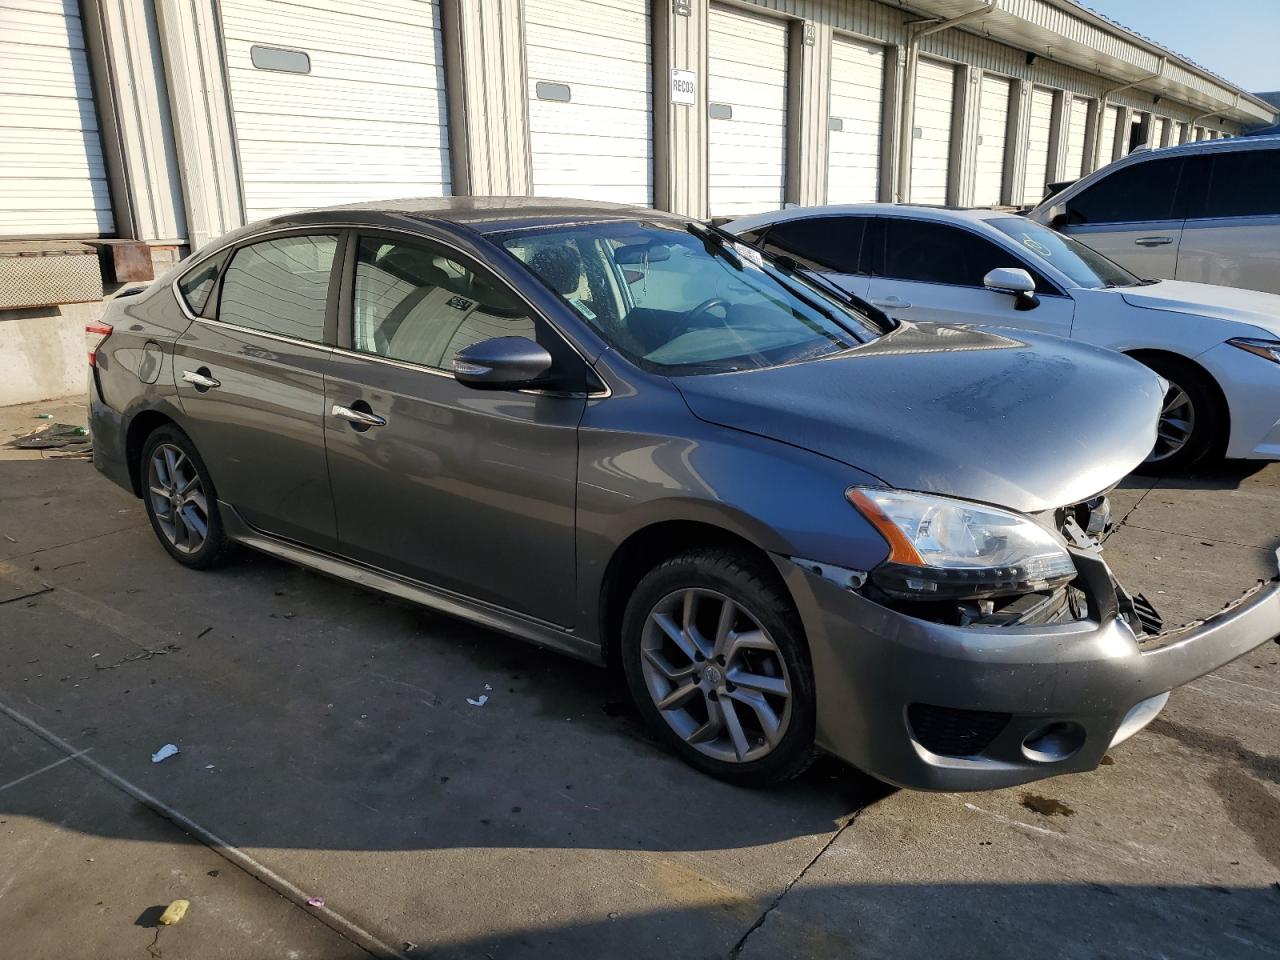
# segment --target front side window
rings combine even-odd
[[[946,224],[919,220],[886,218],[885,276],[895,279],[982,288],[986,274],[997,268],[1022,268],[1031,273],[1038,291],[1052,294],[1058,291],[1043,276],[1010,253],[973,232]]]
[[[226,269],[221,288],[218,317],[220,321],[260,331],[318,343],[323,341],[328,288],[338,240],[332,235],[288,236],[239,248]]]
[[[1199,215],[1206,218],[1259,216],[1280,214],[1280,149],[1255,149],[1218,154],[1213,158],[1207,195],[1203,210]]]
[[[1138,277],[1086,245],[1024,217],[1006,217],[986,221],[994,228],[1009,236],[1031,257],[1057,268],[1080,287],[1096,289],[1139,285],[1142,281]]]
[[[808,219],[784,221],[774,226],[770,231],[764,244],[765,251],[789,255],[810,269],[846,274],[859,274],[859,256],[868,217],[818,217]]]
[[[494,337],[519,336],[535,339],[535,325],[526,308],[506,287],[429,245],[367,237],[360,240],[356,264],[352,318],[352,347],[358,351],[444,370],[451,369],[455,353],[473,344]]]
[[[881,332],[871,321],[801,279],[786,274],[754,250],[680,223],[629,221],[585,224],[566,228],[538,228],[501,235],[496,239],[616,349],[643,367],[672,375],[710,373],[759,368],[829,355],[868,341]]]
[[[215,286],[219,272],[230,254],[230,250],[225,250],[211,257],[179,279],[178,288],[189,310],[197,316],[201,315]]]
[[[1176,157],[1136,162],[1111,173],[1067,202],[1068,225],[1084,224],[1144,222],[1161,221],[1173,218],[1183,158]]]

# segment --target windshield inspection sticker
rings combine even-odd
[[[750,263],[759,268],[763,268],[763,259],[758,250],[736,242],[733,246],[734,251],[745,261]]]
[[[577,309],[586,319],[594,321],[597,315],[579,298],[569,298],[569,303]]]
[[[1044,259],[1051,259],[1052,252],[1048,247],[1028,235],[1024,234],[1021,239],[1023,245]]]

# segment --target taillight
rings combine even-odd
[[[87,339],[96,336],[96,341],[91,340],[88,352],[88,359],[90,366],[97,367],[97,353],[113,331],[113,325],[103,322],[88,324],[85,328]]]

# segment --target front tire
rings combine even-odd
[[[812,761],[816,711],[812,667],[798,616],[780,584],[761,564],[724,549],[694,549],[667,560],[642,577],[624,613],[621,649],[623,665],[631,695],[653,731],[691,765],[721,779],[753,787],[781,782],[800,774]]]
[[[1157,475],[1179,473],[1197,464],[1224,446],[1227,417],[1225,405],[1215,382],[1197,366],[1180,358],[1164,356],[1140,357],[1142,362],[1168,382],[1158,426],[1157,442],[1150,455],[1140,468],[1141,472]]]
[[[224,561],[231,549],[218,509],[216,493],[206,467],[188,436],[174,425],[158,427],[149,437],[143,447],[139,474],[142,479],[142,494],[148,517],[160,543],[174,559],[185,566],[197,569],[207,569]]]

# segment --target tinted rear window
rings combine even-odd
[[[1280,214],[1280,150],[1250,150],[1220,154],[1213,158],[1203,217],[1236,217]]]
[[[247,328],[314,342],[322,342],[329,280],[338,238],[330,236],[294,236],[256,243],[238,250],[226,270],[221,289],[218,320]]]
[[[859,273],[859,255],[867,217],[816,217],[809,219],[785,221],[776,225],[768,232],[763,248],[770,253],[789,255],[804,265],[813,269],[848,274]]]

